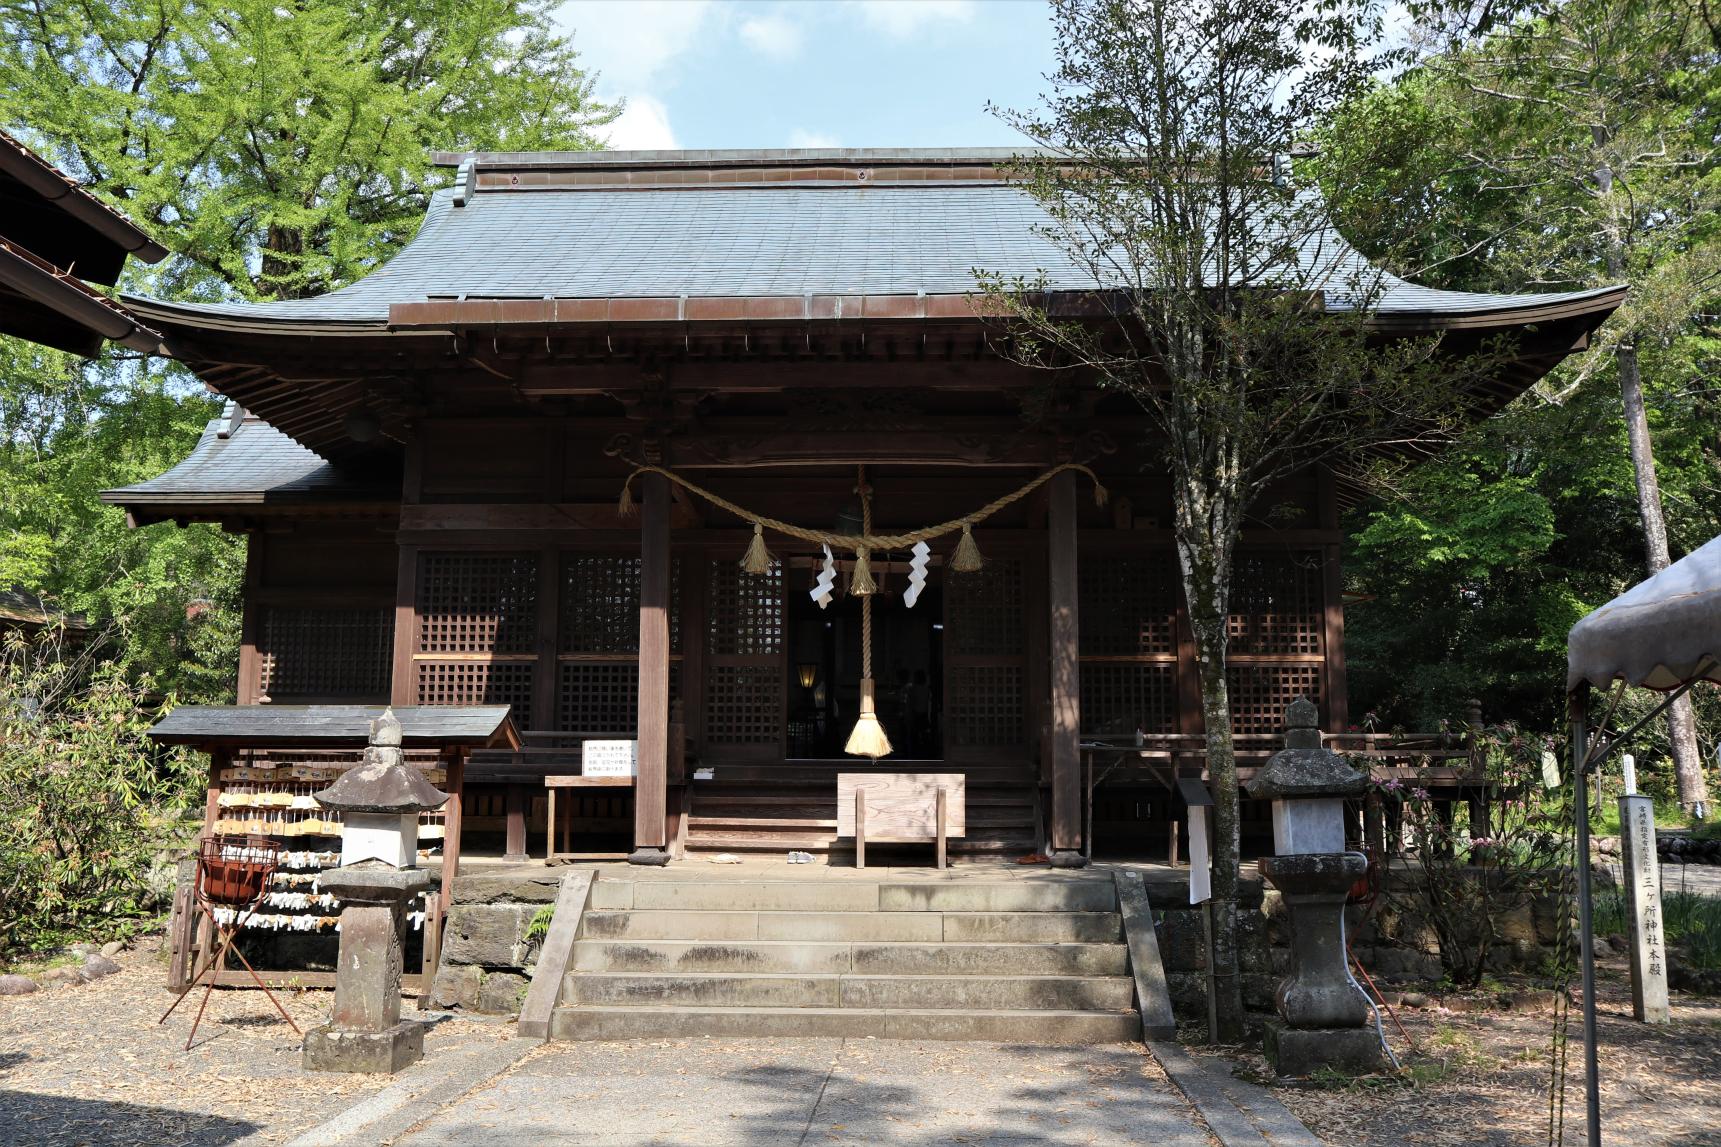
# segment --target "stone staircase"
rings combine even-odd
[[[665,870],[655,878],[594,880],[548,1029],[552,1039],[579,1040],[705,1036],[810,1036],[1085,1044],[1140,1040],[1142,1031],[1116,887],[1110,875],[1046,873],[1032,877],[887,876],[856,872],[797,879],[729,878]]]

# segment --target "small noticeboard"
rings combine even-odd
[[[582,775],[595,777],[612,776],[632,777],[637,775],[638,745],[637,740],[588,740],[582,743]]]

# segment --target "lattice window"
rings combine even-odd
[[[708,652],[718,656],[776,655],[782,650],[784,637],[784,581],[781,561],[773,561],[767,574],[756,575],[744,573],[732,559],[709,562]]]
[[[964,747],[1021,745],[1024,733],[1024,673],[1020,666],[968,665],[951,667],[949,674],[949,692],[946,709],[946,724],[953,744]]]
[[[1175,622],[1180,583],[1173,555],[1165,550],[1136,555],[1083,558],[1078,566],[1080,651],[1083,656],[1132,656],[1175,653]]]
[[[618,654],[638,652],[641,559],[636,556],[572,554],[563,556],[560,598],[559,649],[566,653]],[[670,595],[670,638],[673,653],[681,650],[680,587],[681,561],[672,559]]]
[[[259,691],[264,698],[317,697],[383,700],[389,695],[393,633],[393,608],[323,608],[265,607],[261,613],[259,631]]]
[[[537,606],[537,558],[530,554],[424,554],[420,562],[417,606],[419,621],[418,651],[422,653],[534,653]]]
[[[1228,627],[1231,651],[1241,653],[1286,654],[1319,654],[1323,651],[1324,613],[1322,556],[1316,551],[1285,553],[1251,553],[1243,550],[1236,555]]]
[[[562,731],[632,737],[637,731],[638,699],[638,663],[623,661],[569,661],[561,663],[558,684],[557,729]],[[670,672],[670,701],[672,706],[680,695],[678,665],[672,665]]]
[[[1234,732],[1241,734],[1267,733],[1276,734],[1282,732],[1284,711],[1298,696],[1306,696],[1319,706],[1322,669],[1320,664],[1274,665],[1233,665],[1228,670],[1227,676]]]
[[[709,742],[730,745],[775,745],[781,741],[783,671],[775,666],[724,665],[718,664],[707,668],[706,731]]]
[[[1083,732],[1114,737],[1131,734],[1138,728],[1147,733],[1173,733],[1177,731],[1177,703],[1176,666],[1172,663],[1086,662],[1080,667],[1080,708]]]
[[[450,705],[509,704],[513,706],[512,716],[518,728],[532,728],[532,701],[534,664],[530,662],[446,662],[420,661],[416,663],[417,681],[417,703],[423,705]]]
[[[951,573],[946,584],[946,633],[950,656],[1020,656],[1024,649],[1025,635],[1022,563],[1017,557],[988,560],[981,570],[973,573]]]

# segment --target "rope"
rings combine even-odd
[[[862,678],[872,680],[872,607],[874,594],[867,594],[862,597]],[[865,465],[858,467],[858,479],[857,492],[861,500],[863,525],[863,535],[870,537],[872,533],[872,513],[871,492],[866,480]]]
[[[1083,464],[1071,462],[1058,465],[1040,474],[1017,490],[993,500],[966,516],[903,534],[875,535],[871,532],[870,513],[864,520],[862,535],[850,535],[806,528],[750,511],[666,468],[648,464],[639,464],[623,483],[622,504],[630,504],[631,482],[640,474],[655,473],[715,506],[755,525],[805,541],[853,551],[902,549],[973,526],[1026,496],[1060,473],[1072,471],[1086,475],[1094,483],[1096,504],[1105,505],[1107,491],[1094,472]],[[863,509],[869,505],[863,498]]]

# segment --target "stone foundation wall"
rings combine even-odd
[[[1347,934],[1353,952],[1374,980],[1439,981],[1443,974],[1436,935],[1427,922],[1384,901],[1369,910],[1354,906],[1347,911]],[[1180,1023],[1206,1024],[1206,961],[1202,909],[1187,903],[1187,886],[1156,882],[1150,890],[1156,929],[1175,1015]],[[1245,1006],[1255,1012],[1272,1013],[1278,983],[1289,971],[1291,937],[1288,917],[1279,893],[1255,878],[1240,883],[1240,978]],[[1507,914],[1488,962],[1494,970],[1537,971],[1549,965],[1558,953],[1561,914],[1569,909],[1556,898],[1546,898]],[[1575,943],[1575,922],[1567,932],[1567,944]]]
[[[454,883],[438,971],[431,989],[431,1002],[436,1007],[503,1015],[517,1013],[536,967],[540,942],[526,939],[530,923],[538,911],[555,903],[562,875],[559,869],[547,868],[540,872],[502,876],[462,876]]]

